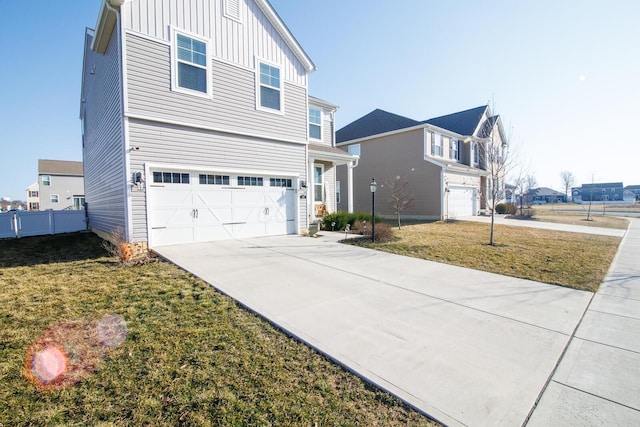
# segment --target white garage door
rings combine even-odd
[[[453,219],[458,217],[475,215],[476,193],[474,189],[458,187],[451,187],[448,196],[448,218]]]
[[[148,213],[150,245],[157,246],[238,238],[286,234],[295,234],[297,230],[295,205],[296,197],[291,178],[244,175],[233,175],[160,170],[152,172],[148,195]]]

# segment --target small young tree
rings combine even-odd
[[[396,178],[390,177],[385,181],[385,185],[389,187],[390,194],[387,200],[389,202],[395,213],[397,218],[398,229],[401,229],[401,213],[414,206],[415,199],[408,191],[408,179],[399,176],[394,177]]]
[[[562,171],[560,174],[562,182],[563,187],[564,185],[566,200],[568,200],[569,199],[568,192],[570,188],[575,182],[575,176],[569,171]]]

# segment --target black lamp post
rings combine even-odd
[[[370,184],[370,189],[372,196],[372,243],[375,243],[375,193],[377,189],[377,184],[375,180],[375,178],[373,178]]]

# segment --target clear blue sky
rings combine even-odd
[[[310,94],[339,105],[338,128],[377,108],[421,120],[478,106],[492,101],[521,156],[540,185],[560,189],[560,171],[569,170],[576,176],[576,184],[619,180],[627,184],[640,184],[640,105],[640,4],[637,0],[585,1],[540,0],[533,2],[496,1],[375,0],[272,0],[273,6],[319,68],[310,78]],[[37,179],[37,159],[81,160],[81,135],[78,114],[84,28],[95,26],[100,0],[77,0],[62,8],[59,2],[0,0],[0,45],[3,57],[0,63],[0,144],[3,162],[0,171],[0,198],[25,199],[25,188]]]

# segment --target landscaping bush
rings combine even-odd
[[[497,214],[510,214],[512,215],[516,213],[517,209],[517,208],[514,204],[499,203],[498,205],[497,203],[495,210]]]
[[[364,212],[356,212],[352,213],[342,212],[336,212],[324,216],[322,224],[324,229],[327,230],[343,231],[348,223],[351,228],[351,230],[355,232],[359,222],[366,221],[367,225],[371,223],[371,214]],[[376,223],[382,223],[382,218],[376,215]],[[361,224],[359,230],[363,230]],[[331,223],[335,223],[333,227]]]

